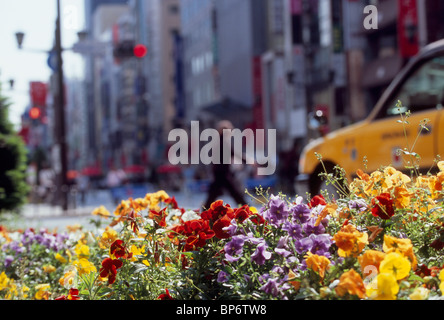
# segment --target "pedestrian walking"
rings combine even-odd
[[[89,180],[88,176],[81,174],[80,173],[77,177],[77,185],[80,195],[81,199],[81,203],[84,205],[86,201],[86,197],[89,187]]]
[[[212,181],[209,186],[207,198],[204,204],[204,208],[206,209],[210,208],[211,204],[221,195],[226,191],[230,194],[231,197],[235,200],[237,205],[241,205],[246,204],[245,196],[241,189],[241,184],[234,173],[230,164],[223,164],[223,151],[227,146],[228,142],[224,140],[223,131],[225,129],[233,129],[233,125],[230,121],[224,120],[219,122],[217,128],[220,139],[219,145],[220,149],[219,155],[220,159],[219,164],[213,163],[212,166],[212,174],[213,176]],[[245,162],[245,156],[234,152],[233,148],[231,148],[231,157],[237,156],[242,158]]]
[[[117,170],[113,168],[108,172],[106,181],[112,197],[115,204],[118,204],[119,199],[118,198],[118,188],[122,186],[123,183],[126,179],[126,175],[124,171],[122,170]]]

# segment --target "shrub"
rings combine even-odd
[[[8,118],[8,110],[9,104],[6,98],[0,95],[0,157],[2,164],[0,171],[0,213],[8,211],[14,211],[24,204],[30,187],[26,184],[26,150],[23,141],[14,130],[12,124]]]

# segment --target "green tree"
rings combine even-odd
[[[22,138],[18,135],[8,117],[10,104],[7,98],[2,95],[0,86],[0,213],[15,211],[25,203],[30,188],[26,182],[26,174],[27,152]]]

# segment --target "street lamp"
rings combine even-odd
[[[55,135],[56,143],[54,147],[55,164],[57,192],[61,203],[62,208],[65,212],[68,208],[68,195],[67,172],[67,155],[66,132],[65,116],[64,103],[65,99],[63,70],[62,49],[61,43],[60,0],[57,0],[57,14],[55,32],[55,43],[52,51],[55,52],[55,58],[56,62],[53,70],[57,81],[54,99],[55,103]],[[23,32],[16,32],[16,37],[18,48],[22,49],[24,34]]]
[[[15,34],[19,50],[20,49],[22,49],[22,45],[24,37],[24,33],[22,32],[16,32]]]

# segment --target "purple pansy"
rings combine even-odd
[[[234,262],[239,260],[243,250],[243,246],[245,241],[243,236],[234,236],[224,247],[226,259],[230,262]]]
[[[280,226],[281,224],[285,222],[288,217],[289,213],[287,205],[285,201],[278,196],[274,196],[272,195],[268,204],[269,208],[269,209],[264,212],[264,218],[272,224],[276,226]]]
[[[271,257],[271,252],[266,251],[267,247],[266,243],[265,242],[261,242],[256,248],[256,250],[251,256],[252,260],[257,263],[257,264],[262,265],[266,262],[265,261],[270,259]]]
[[[311,213],[310,208],[305,204],[298,204],[294,206],[290,209],[292,216],[296,219],[301,223],[303,223],[307,222],[310,217]]]

